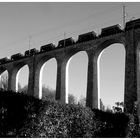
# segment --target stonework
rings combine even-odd
[[[96,38],[88,41],[80,42],[75,43],[66,47],[56,48],[50,51],[44,52],[40,52],[32,56],[24,57],[21,59],[2,64],[0,66],[0,73],[7,70],[9,75],[8,84],[8,89],[11,90],[16,91],[16,77],[18,70],[24,66],[24,65],[28,65],[29,71],[28,94],[35,97],[40,98],[39,91],[39,84],[40,72],[41,68],[45,62],[52,58],[55,58],[57,62],[57,75],[56,96],[56,100],[66,104],[66,69],[67,63],[72,56],[77,53],[81,51],[86,51],[88,58],[87,90],[86,101],[86,105],[91,108],[98,108],[98,99],[99,101],[98,92],[98,79],[97,61],[99,56],[102,51],[110,45],[115,43],[119,43],[123,44],[126,52],[125,65],[125,75],[124,106],[124,111],[128,113],[132,113],[135,100],[138,102],[138,113],[140,117],[140,61],[140,57],[139,53],[140,49],[140,19],[132,21],[126,23],[126,28],[120,32],[115,33],[111,33],[104,36],[100,35]],[[107,29],[103,31],[105,35],[105,32]],[[133,27],[132,25],[133,22]]]

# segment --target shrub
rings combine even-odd
[[[100,110],[94,109],[93,111],[95,114],[95,118],[99,120],[98,121],[97,126],[98,130],[96,135],[99,137],[125,137],[126,135],[126,130],[129,119],[129,117],[123,113],[116,113],[114,114],[110,112],[105,112]]]
[[[30,122],[30,117],[25,123],[25,127],[20,130],[20,137],[50,137],[48,138],[54,137],[58,137],[56,138],[63,137],[76,137],[92,137],[93,133],[93,127],[95,127],[95,124],[93,124],[93,114],[91,110],[77,106],[69,105],[63,106],[65,105],[58,104],[54,104],[52,103],[48,105],[44,102],[39,110],[38,115],[36,112],[36,117],[32,116],[32,120]]]
[[[126,115],[123,113],[115,113],[115,114],[108,112],[104,112],[96,109],[92,110],[89,108],[78,105],[68,104],[64,105],[56,102],[51,102],[49,99],[48,101],[44,100],[40,100],[30,96],[25,95],[21,93],[15,93],[11,91],[0,91],[0,137],[23,137],[36,138],[40,137],[53,138],[81,138],[98,137],[96,138],[103,137],[139,137],[139,127],[137,122],[136,115],[132,114],[133,115]]]
[[[125,137],[135,138],[140,137],[140,125],[138,119],[137,110],[137,106],[138,105],[134,106],[134,109],[132,114],[129,114],[129,119],[127,131],[127,136]]]

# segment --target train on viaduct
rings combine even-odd
[[[78,52],[83,51],[87,53],[88,58],[87,85],[86,102],[86,106],[93,108],[98,108],[99,101],[98,88],[98,78],[97,73],[98,75],[97,63],[98,57],[102,51],[110,45],[115,43],[119,43],[123,44],[126,53],[125,60],[125,72],[124,103],[124,111],[128,113],[132,113],[135,101],[136,103],[137,101],[138,113],[140,117],[140,19],[136,19],[128,22],[125,24],[125,28],[122,30],[119,24],[108,27],[102,29],[100,35],[98,35],[93,31],[83,34],[79,35],[77,42],[71,38],[64,39],[59,41],[57,46],[51,43],[40,47],[40,51],[36,50],[35,48],[30,50],[25,51],[24,55],[19,53],[12,55],[9,59],[6,57],[0,59],[0,74],[7,70],[9,75],[8,82],[8,90],[16,91],[16,77],[19,69],[25,65],[28,65],[29,69],[28,89],[28,93],[30,96],[34,96],[38,98],[42,98],[39,94],[39,86],[40,72],[41,68],[45,62],[52,58],[55,58],[57,62],[57,72],[56,89],[56,93],[55,98],[62,103],[66,103],[67,98],[66,91],[66,67],[69,60],[72,56]]]

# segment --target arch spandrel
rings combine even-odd
[[[126,48],[125,43],[126,45],[125,40],[122,36],[122,38],[118,38],[117,40],[117,38],[109,39],[105,40],[98,44],[96,50],[94,51],[95,53],[96,59],[98,59],[98,57],[103,50],[113,44],[118,43],[123,45],[126,51]]]
[[[8,71],[6,67],[0,67],[0,74],[1,74],[5,71],[7,70]]]
[[[53,57],[48,57],[42,56],[44,57],[40,57],[39,60],[38,58],[35,64],[35,73],[38,74],[39,74],[41,69],[46,62],[54,58],[56,61],[56,65],[57,63],[57,58]]]

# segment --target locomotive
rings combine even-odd
[[[74,40],[71,36],[71,38],[66,38],[68,39],[60,40],[58,43],[58,47],[57,45],[58,48],[65,47],[72,45],[76,42]]]
[[[104,37],[109,35],[113,35],[114,34],[124,32],[121,30],[121,26],[118,24],[104,28],[101,30],[101,35],[100,33],[99,37]]]
[[[78,36],[78,40],[77,43],[79,43],[92,40],[97,38],[97,34],[93,31],[91,32],[87,32],[89,33],[82,34]]]
[[[17,60],[23,58],[23,55],[20,53],[16,53],[18,54],[15,54],[11,56],[11,60]]]
[[[41,45],[40,52],[52,51],[50,50],[55,49],[55,45],[52,43],[49,44],[42,46]]]

